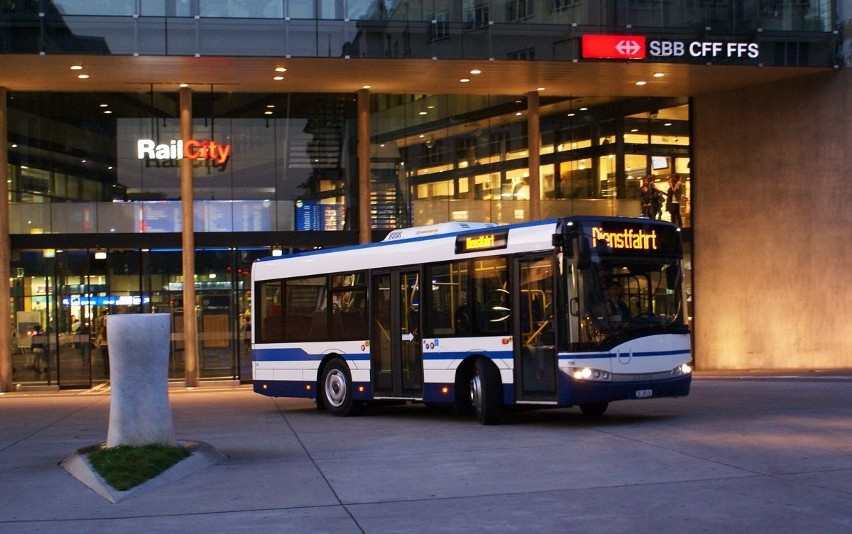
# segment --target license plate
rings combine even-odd
[[[638,398],[647,398],[652,397],[653,393],[653,389],[644,389],[642,390],[637,390],[635,393],[635,397]]]

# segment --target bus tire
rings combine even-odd
[[[502,386],[499,371],[490,361],[480,357],[475,363],[474,372],[470,382],[470,399],[478,420],[482,425],[493,425],[499,423],[502,410]]]
[[[353,399],[354,390],[350,373],[347,365],[340,358],[335,358],[327,363],[323,370],[321,386],[322,403],[325,409],[333,415],[343,417],[355,414],[356,404]]]
[[[592,417],[598,417],[603,415],[607,409],[609,404],[608,402],[601,402],[599,403],[588,403],[579,405],[581,411],[585,416]]]

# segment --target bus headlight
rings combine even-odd
[[[569,368],[569,373],[571,377],[577,380],[604,381],[609,381],[611,378],[610,373],[607,371],[585,367],[581,368]]]
[[[693,368],[688,364],[686,363],[674,368],[671,372],[672,376],[678,376],[687,375],[691,373]]]

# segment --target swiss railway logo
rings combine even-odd
[[[646,55],[646,41],[644,36],[626,35],[583,35],[581,42],[581,54],[584,59],[625,59],[638,60],[645,59]]]
[[[642,48],[639,43],[635,40],[631,39],[625,39],[617,42],[615,48],[621,55],[631,57],[636,55]]]

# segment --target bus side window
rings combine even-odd
[[[254,314],[259,320],[260,330],[258,333],[258,342],[277,342],[281,340],[282,334],[281,326],[282,322],[281,314],[282,310],[281,300],[282,296],[282,283],[279,281],[261,283],[256,294],[261,295],[261,299],[258,303],[259,313]]]

